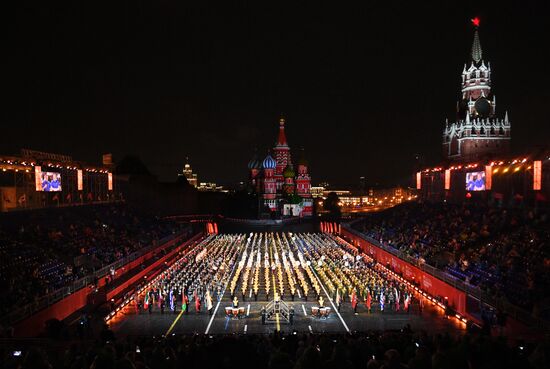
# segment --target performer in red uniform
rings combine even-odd
[[[199,297],[197,296],[196,295],[195,302],[196,312],[199,313],[201,308],[201,302]]]
[[[357,315],[357,304],[358,304],[356,292],[354,290],[351,297],[351,301],[352,307],[353,309],[355,314]]]

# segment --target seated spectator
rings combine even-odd
[[[156,242],[160,239],[175,233],[183,227],[173,222],[162,220],[155,216],[138,213],[122,203],[69,207],[58,209],[45,209],[13,213],[0,214],[0,258],[2,262],[0,266],[0,287],[7,297],[0,306],[0,315],[4,315],[13,310],[31,303],[36,303],[39,298],[69,284],[74,281]]]
[[[386,246],[398,250],[405,256],[416,259],[419,264],[426,263],[446,271],[453,276],[483,289],[499,297],[504,297],[512,303],[527,309],[533,309],[536,301],[541,301],[545,291],[550,285],[550,250],[547,246],[550,241],[550,229],[547,211],[542,210],[508,209],[494,208],[483,205],[460,205],[411,202],[377,213],[372,214],[353,226],[361,232]]]

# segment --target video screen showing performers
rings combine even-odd
[[[469,191],[482,191],[486,190],[485,172],[483,171],[478,171],[476,172],[467,172],[466,175],[466,190]]]
[[[48,192],[57,192],[62,191],[61,180],[61,174],[57,172],[41,172],[41,191]]]

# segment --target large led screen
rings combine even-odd
[[[50,192],[57,192],[62,190],[61,181],[61,174],[57,172],[41,172],[41,191]]]
[[[483,191],[486,189],[485,182],[485,171],[478,171],[476,172],[467,172],[466,175],[466,190],[469,191]]]

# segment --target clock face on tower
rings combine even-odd
[[[489,101],[486,98],[482,97],[477,100],[474,105],[475,110],[480,117],[484,118],[489,116],[491,112],[491,105]]]

